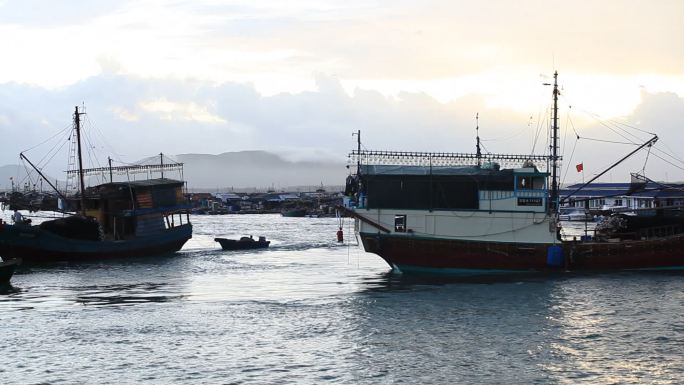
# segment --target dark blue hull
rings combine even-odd
[[[186,224],[167,229],[158,234],[123,240],[105,240],[101,241],[83,240],[65,238],[35,226],[17,226],[4,224],[0,229],[0,254],[4,259],[21,258],[24,265],[69,261],[96,261],[102,259],[162,255],[180,250],[185,243],[192,237],[192,224]]]
[[[268,248],[270,244],[270,241],[260,241],[250,240],[246,241],[240,240],[234,240],[222,238],[215,238],[214,240],[220,244],[223,250],[246,250],[253,249]]]
[[[8,284],[16,268],[22,261],[18,259],[12,259],[10,260],[6,260],[0,263],[0,285],[4,285]]]

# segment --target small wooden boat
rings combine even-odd
[[[21,259],[12,259],[0,262],[0,285],[4,285],[8,284],[17,266],[21,263]]]
[[[262,236],[261,235],[257,241],[250,236],[248,237],[242,237],[238,240],[229,239],[223,238],[215,238],[214,241],[219,242],[223,250],[244,250],[251,249],[268,248],[270,244],[270,241],[267,241],[265,237]]]

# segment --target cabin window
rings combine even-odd
[[[395,225],[395,232],[406,232],[406,215],[395,215],[395,221],[394,219]]]
[[[516,176],[516,190],[540,190],[544,189],[544,178],[540,177],[526,176]]]
[[[623,202],[622,204],[622,199],[615,199],[615,201],[614,205],[617,206],[622,206]]]
[[[366,177],[367,193],[366,207],[370,208],[401,209],[416,209],[420,210],[437,209],[478,209],[479,205],[478,186],[478,181],[469,176],[444,176],[440,175],[428,176],[415,176],[375,175]],[[506,190],[511,190],[513,186],[512,178],[505,183],[509,186]],[[484,180],[481,184],[498,182],[496,179],[491,182]]]
[[[517,177],[517,189],[520,190],[532,189],[532,177],[519,177],[521,176]]]

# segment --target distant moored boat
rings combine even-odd
[[[280,214],[284,217],[302,217],[306,216],[308,210],[304,209],[291,209],[289,210],[283,210]]]

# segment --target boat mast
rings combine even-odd
[[[558,95],[559,95],[557,79],[558,75],[558,71],[554,71],[553,98],[553,115],[552,138],[552,187],[550,197],[549,208],[552,214],[558,211],[557,203],[559,193],[558,188],[558,182],[557,178],[558,160]]]
[[[110,183],[113,183],[112,166],[112,161],[111,157],[108,157],[109,173],[110,179]]]
[[[85,202],[85,192],[84,177],[82,159],[82,153],[80,131],[80,114],[77,106],[75,106],[74,120],[77,137],[77,152],[78,156],[79,176],[80,188],[81,192],[80,196],[81,204],[81,213],[84,217],[86,213]]]
[[[357,175],[360,175],[361,165],[361,134],[360,130],[357,130],[357,133],[352,133],[352,136],[356,135],[357,137]]]

